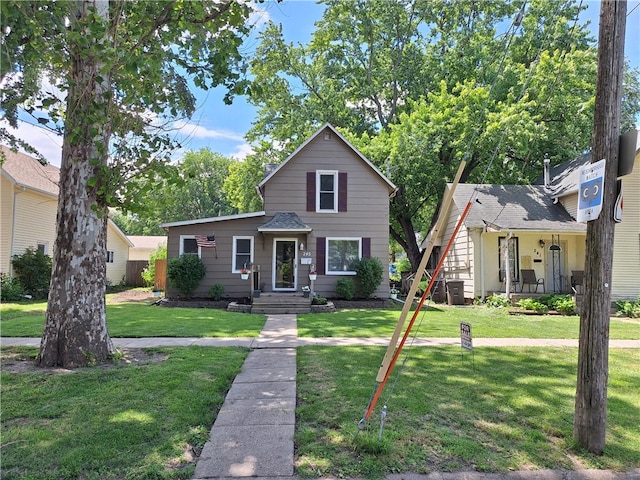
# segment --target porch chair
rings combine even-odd
[[[579,295],[583,294],[584,286],[584,271],[572,271],[571,280],[571,285],[572,289],[575,293]]]
[[[531,286],[535,284],[535,293],[539,292],[538,291],[538,287],[542,285],[543,293],[545,292],[544,278],[536,278],[535,270],[531,269],[521,269],[521,276],[522,280],[521,293],[525,285],[528,287],[528,292],[531,293]]]

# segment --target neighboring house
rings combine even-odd
[[[130,235],[126,236],[132,245],[129,249],[129,261],[142,261],[144,260],[149,261],[151,254],[157,250],[162,245],[167,243],[167,236],[138,236]]]
[[[162,224],[168,232],[168,259],[185,254],[200,255],[207,268],[207,274],[194,295],[205,296],[214,284],[223,284],[226,293],[232,297],[248,296],[253,286],[268,292],[300,292],[302,287],[310,284],[309,273],[312,266],[318,271],[313,290],[320,296],[334,297],[338,278],[354,278],[352,262],[363,257],[377,257],[384,265],[383,282],[373,295],[388,298],[389,197],[396,188],[384,175],[328,123],[317,131],[281,164],[271,171],[257,187],[263,201],[264,211],[235,215]],[[241,268],[252,265],[255,272],[253,282],[240,279]],[[198,246],[196,235],[209,236],[200,240],[216,247]],[[168,296],[176,295],[176,290],[169,287]]]
[[[578,204],[579,173],[582,166],[591,162],[591,155],[585,155],[550,169],[548,185],[481,185],[461,184],[456,188],[450,210],[446,212],[448,224],[436,241],[436,254],[448,242],[465,206],[471,200],[472,206],[456,237],[444,264],[444,279],[463,281],[465,298],[485,297],[494,292],[506,292],[507,282],[505,272],[510,271],[509,284],[518,286],[509,290],[519,292],[523,286],[522,269],[534,270],[536,280],[544,281],[544,291],[572,293],[572,287],[585,265],[586,223],[576,223]],[[624,197],[624,212],[622,222],[616,225],[614,241],[612,300],[637,299],[640,294],[640,180],[640,139],[636,148],[635,167],[631,173],[622,178]],[[524,293],[537,290],[535,285],[524,285]]]
[[[44,166],[34,158],[26,154],[13,152],[8,147],[0,146],[6,158],[1,170],[0,199],[0,271],[12,274],[11,256],[23,254],[28,247],[35,248],[52,257],[55,234],[60,172],[58,168],[49,164]],[[107,277],[110,283],[119,284],[125,276],[130,243],[117,226],[109,219],[107,235]]]

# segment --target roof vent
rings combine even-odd
[[[332,135],[331,132],[327,131],[325,131],[323,137],[324,140],[327,141],[331,140],[332,139]]]

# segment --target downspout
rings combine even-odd
[[[485,282],[485,278],[484,255],[484,235],[485,231],[483,227],[480,233],[480,255],[476,258],[480,258],[480,272],[481,280],[480,284],[481,288],[481,299],[484,303],[486,297]]]

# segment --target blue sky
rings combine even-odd
[[[237,97],[231,106],[225,105],[222,100],[224,93],[221,89],[205,92],[197,91],[198,109],[190,121],[178,124],[178,135],[183,136],[184,150],[198,150],[202,148],[209,148],[213,151],[240,159],[250,152],[250,147],[243,138],[255,117],[255,109],[241,97]],[[285,40],[305,43],[310,39],[314,30],[314,23],[321,18],[324,7],[310,0],[284,0],[280,3],[270,0],[258,5],[261,10],[254,20],[258,29],[269,20],[282,24]],[[54,165],[60,165],[61,146],[62,142],[60,138],[35,126],[23,124],[17,134],[27,140],[35,147]],[[626,30],[625,55],[633,67],[640,67],[640,0],[628,1],[627,9],[628,13]],[[593,0],[584,2],[589,6],[583,17],[591,20],[591,30],[597,39],[600,2]],[[254,39],[246,43],[246,51],[251,52],[257,44]],[[180,158],[183,152],[176,152],[175,158]]]

